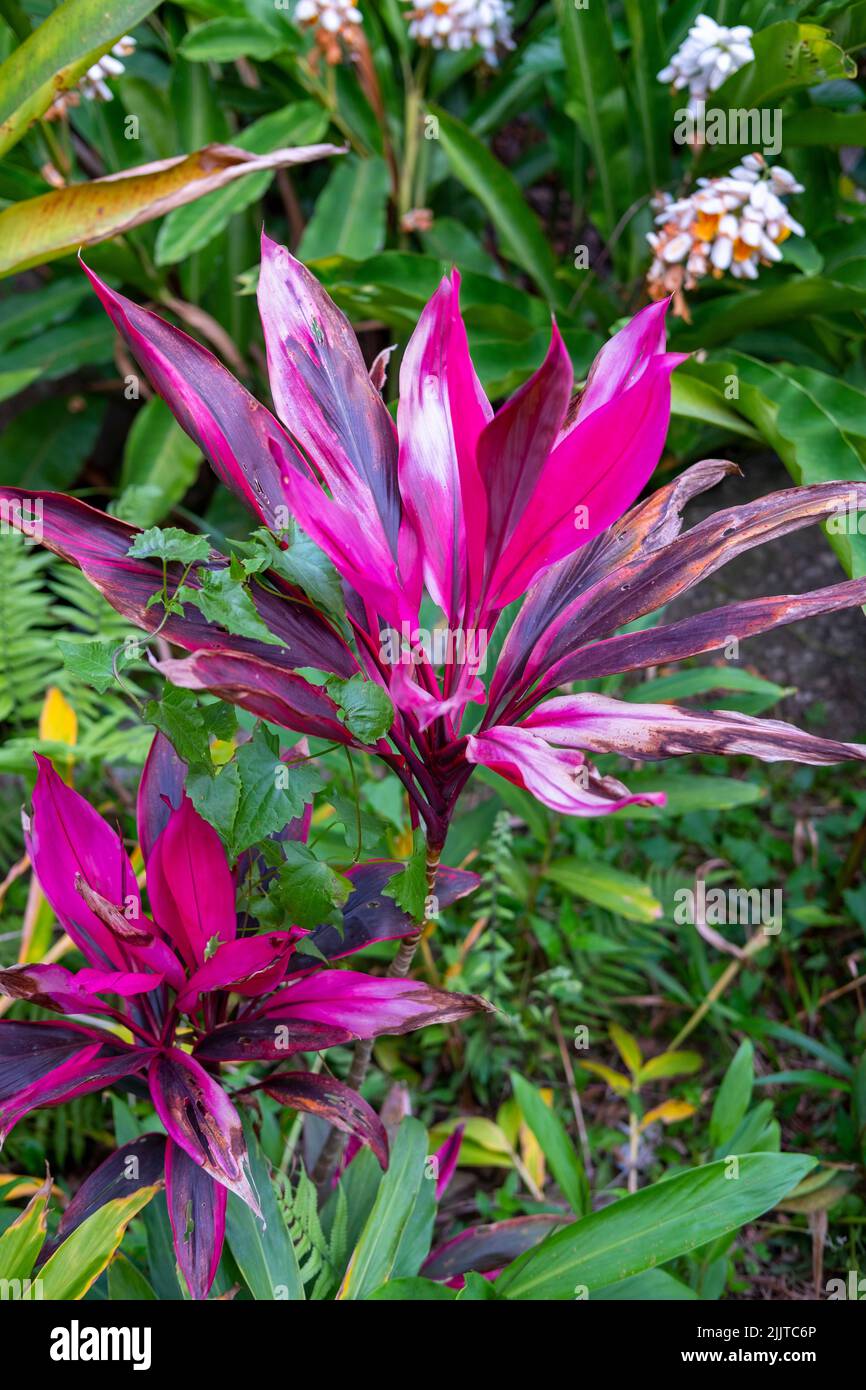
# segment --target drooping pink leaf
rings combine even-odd
[[[105,1036],[98,1030],[87,1026],[48,1021],[27,1021],[0,1019],[0,1102],[6,1101],[17,1092],[28,1088],[48,1076],[69,1059],[76,1057],[89,1047],[101,1047]]]
[[[662,793],[632,795],[624,788],[612,796],[603,779],[594,776],[582,753],[572,748],[555,746],[564,741],[552,734],[549,740],[537,730],[499,725],[467,740],[466,761],[488,767],[509,781],[528,790],[539,801],[562,814],[591,817],[610,814],[632,805],[663,805],[665,800]]]
[[[159,626],[163,637],[189,651],[220,649],[251,655],[286,673],[303,666],[315,666],[349,678],[358,666],[347,645],[309,604],[255,586],[251,592],[258,615],[283,646],[230,634],[204,618],[198,608],[185,603],[183,614],[165,617],[160,603],[148,607],[148,600],[163,588],[162,564],[157,560],[129,558],[127,552],[140,530],[64,494],[0,486],[0,503],[6,503],[10,524],[25,530],[36,506],[41,508],[39,540],[49,549],[78,567],[114,608],[138,626],[150,631]],[[184,568],[173,562],[168,567],[169,592],[175,592]],[[186,581],[196,588],[194,575]],[[214,557],[214,565],[225,563]]]
[[[296,674],[281,672],[268,662],[228,651],[201,651],[183,659],[167,659],[157,664],[160,671],[175,685],[185,688],[208,691],[229,702],[237,704],[262,718],[294,731],[343,743],[354,743],[352,736],[339,718],[338,707],[321,686],[314,685]]]
[[[195,1056],[204,1062],[250,1061],[255,1060],[281,1062],[298,1053],[318,1051],[352,1041],[355,1036],[352,1031],[344,1027],[290,1018],[245,1016],[241,1020],[218,1026],[204,1036],[195,1048]]]
[[[148,1071],[148,1081],[152,1098],[158,1114],[170,1138],[216,1181],[238,1195],[257,1215],[261,1215],[258,1199],[250,1181],[247,1149],[239,1116],[225,1091],[194,1058],[176,1048],[170,1048],[160,1052],[153,1058]]]
[[[866,744],[838,742],[808,734],[783,721],[758,718],[730,711],[697,712],[668,704],[636,704],[598,694],[589,693],[547,700],[523,722],[535,735],[573,749],[584,749],[600,753],[614,752],[636,759],[654,759],[695,752],[750,755],[765,761],[787,760],[818,765],[853,759],[866,760]]]
[[[740,469],[728,460],[707,459],[696,463],[626,513],[619,521],[596,539],[544,572],[534,583],[504,641],[490,685],[489,708],[495,719],[512,689],[530,689],[538,675],[562,650],[558,637],[566,634],[571,612],[578,611],[581,596],[604,575],[610,575],[640,556],[648,558],[650,553],[673,540],[681,530],[684,509],[689,500]]]
[[[113,1038],[106,1043],[95,1042],[55,1066],[47,1075],[15,1092],[0,1102],[0,1146],[16,1122],[31,1110],[63,1103],[81,1095],[107,1087],[116,1081],[142,1070],[153,1056],[153,1049],[121,1047]]]
[[[366,1100],[347,1085],[331,1077],[302,1071],[275,1072],[260,1084],[268,1095],[292,1109],[316,1115],[370,1147],[384,1170],[388,1167],[388,1141],[383,1122]]]
[[[235,888],[224,847],[215,829],[198,814],[189,798],[184,795],[179,808],[172,812],[165,827],[154,844],[147,868],[147,886],[155,917],[162,930],[171,938],[189,968],[194,969],[204,964],[208,943],[215,940],[225,943],[233,941],[236,933]]]
[[[349,970],[332,969],[305,976],[280,990],[256,1010],[257,1017],[283,1020],[291,1025],[293,1020],[314,1022],[345,1029],[356,1038],[370,1038],[383,1034],[407,1033],[431,1024],[455,1021],[480,1011],[491,1011],[492,1006],[480,996],[459,994],[435,988],[421,981],[376,977]]]
[[[100,997],[106,994],[130,998],[157,988],[162,983],[163,975],[146,972],[81,970],[74,973],[57,964],[15,965],[0,971],[0,995],[69,1013],[105,1012],[109,1004]]]
[[[166,1198],[177,1261],[193,1300],[205,1300],[215,1278],[224,1242],[228,1191],[225,1185],[217,1182],[177,1144],[168,1139],[165,1158]]]

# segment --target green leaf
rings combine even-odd
[[[196,479],[202,455],[198,447],[180,426],[163,400],[155,395],[137,413],[125,445],[121,477],[121,494],[114,508],[115,514],[121,519],[143,527],[154,526],[180,501]]]
[[[0,483],[28,489],[63,490],[73,485],[86,460],[92,451],[100,431],[104,410],[103,402],[91,399],[80,409],[70,410],[69,399],[55,398],[42,401],[20,413],[6,425],[0,438]]]
[[[122,1240],[129,1222],[148,1204],[162,1184],[140,1189],[129,1197],[110,1200],[84,1221],[54,1252],[40,1271],[42,1297],[47,1301],[81,1300],[109,1263]]]
[[[49,1193],[45,1185],[34,1194],[23,1212],[0,1234],[0,1281],[21,1281],[29,1279],[47,1233],[47,1209]]]
[[[727,1143],[736,1131],[748,1111],[754,1083],[754,1050],[751,1041],[745,1039],[740,1045],[727,1070],[714,1100],[709,1127],[710,1140],[715,1148]]]
[[[284,846],[286,862],[280,869],[279,903],[287,918],[297,925],[310,928],[326,922],[342,920],[340,910],[347,900],[352,889],[351,881],[331,868],[326,862],[318,859],[306,845],[292,841]]]
[[[161,528],[154,526],[142,531],[135,537],[127,552],[129,556],[136,558],[156,558],[169,562],[177,562],[188,564],[207,560],[211,552],[210,540],[207,536],[188,532],[178,528]]]
[[[856,74],[856,66],[830,38],[826,29],[814,24],[802,24],[792,20],[783,20],[756,32],[751,40],[755,60],[731,75],[713,95],[713,107],[745,110],[777,103],[790,92]],[[733,163],[728,149],[725,154],[726,165]]]
[[[233,1193],[228,1194],[226,1217],[226,1239],[232,1254],[254,1299],[268,1301],[303,1301],[305,1296],[294,1248],[278,1203],[265,1158],[248,1117],[242,1119],[249,1158],[250,1176],[261,1206],[262,1220],[258,1219],[243,1201]]]
[[[373,1207],[354,1250],[337,1296],[339,1300],[365,1299],[388,1281],[394,1268],[405,1232],[410,1222],[425,1176],[428,1138],[424,1125],[408,1116],[403,1121],[391,1151],[388,1169],[381,1180]]]
[[[547,238],[533,211],[528,207],[523,191],[512,175],[477,137],[460,120],[437,107],[430,107],[439,122],[439,141],[454,175],[484,206],[509,255],[542,289],[551,305],[566,308],[569,296],[565,286],[557,277],[557,264]]]
[[[556,1180],[574,1212],[582,1217],[589,1209],[589,1190],[582,1164],[559,1117],[546,1104],[539,1091],[516,1072],[511,1072],[512,1088],[524,1119],[537,1140]]]
[[[318,608],[336,618],[341,625],[345,625],[345,606],[340,576],[324,552],[303,532],[297,531],[292,535],[279,538],[287,540],[287,547],[283,548],[271,532],[261,528],[254,532],[251,541],[238,546],[245,568],[252,573],[269,567],[290,583],[302,589]]]
[[[267,60],[288,45],[276,33],[252,18],[221,17],[205,21],[188,32],[179,45],[179,53],[189,61],[208,62],[232,62],[239,58]]]
[[[231,739],[237,726],[237,719],[233,706],[220,702],[205,704],[199,701],[195,692],[165,684],[160,701],[150,701],[145,709],[144,719],[155,726],[166,736],[180,758],[191,767],[211,767],[209,736],[226,741]]]
[[[352,156],[338,163],[331,173],[325,188],[316,201],[314,212],[304,231],[297,254],[305,263],[337,255],[363,261],[382,249],[385,243],[386,225],[386,210],[390,184],[388,170],[384,160],[378,157],[360,158]]]
[[[707,426],[715,426],[731,433],[755,439],[760,437],[759,432],[728,404],[722,391],[715,388],[707,382],[688,374],[688,362],[671,376],[671,414],[685,418],[695,420]]]
[[[343,713],[346,726],[359,741],[369,744],[384,736],[390,728],[394,718],[394,708],[386,691],[377,683],[358,674],[345,681],[335,677],[328,680],[326,684],[327,692],[338,705]]]
[[[424,921],[427,894],[426,843],[423,833],[419,830],[414,833],[414,845],[413,852],[405,867],[390,878],[383,890],[383,895],[392,899],[415,923]]]
[[[393,1280],[382,1285],[366,1296],[366,1301],[454,1301],[458,1296],[455,1290],[435,1281],[419,1277],[412,1277]]]
[[[736,1165],[721,1161],[686,1171],[626,1197],[545,1239],[542,1243],[513,1262],[496,1281],[496,1291],[506,1299],[573,1299],[576,1290],[585,1287],[589,1292],[613,1284],[682,1255],[743,1226],[774,1207],[815,1165],[816,1159],[798,1154],[751,1154],[740,1157]]]
[[[116,658],[118,671],[131,662],[125,648],[114,641],[87,641],[69,640],[58,638],[57,645],[61,652],[65,668],[102,695],[117,682],[113,665]]]
[[[185,584],[178,596],[181,601],[192,604],[200,610],[207,620],[223,627],[232,634],[251,638],[270,645],[283,646],[283,640],[271,632],[259,616],[244,576],[238,574],[231,565],[220,569],[199,569],[196,574],[201,587],[195,588]]]
[[[597,220],[602,231],[609,235],[614,229],[620,213],[632,203],[631,146],[628,109],[623,74],[615,49],[607,5],[592,4],[580,9],[569,0],[556,0],[556,14],[568,74],[566,112],[576,121],[592,153],[594,172],[598,183],[599,205]]]
[[[252,845],[283,829],[293,819],[301,815],[320,783],[320,776],[308,761],[291,766],[281,759],[279,740],[260,724],[251,739],[239,748],[236,758],[239,781],[239,793],[231,833],[232,859]],[[225,769],[216,780],[221,780]]]
[[[144,1274],[129,1260],[122,1254],[117,1254],[109,1267],[108,1274],[108,1296],[110,1301],[156,1301],[157,1295]]]
[[[124,35],[136,27],[155,7],[156,0],[90,0],[64,0],[25,41],[16,47],[0,68],[0,155],[4,153],[25,135],[31,124],[45,112],[60,92],[72,88],[92,65]]]
[[[547,877],[568,891],[631,920],[645,922],[654,921],[662,915],[662,907],[647,884],[632,875],[599,861],[583,861],[576,858],[566,858],[555,862],[547,869]]]

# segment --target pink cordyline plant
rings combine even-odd
[[[64,495],[0,488],[6,508],[42,502],[44,544],[77,565],[121,613],[190,654],[157,663],[174,685],[212,693],[288,729],[375,753],[401,778],[426,829],[431,884],[457,799],[476,765],[486,765],[563,815],[602,816],[636,803],[664,804],[663,792],[634,796],[616,779],[599,775],[588,755],[613,752],[643,761],[699,751],[819,763],[866,757],[866,746],[814,737],[782,722],[721,711],[706,713],[666,704],[633,704],[595,693],[554,695],[568,683],[659,665],[710,651],[798,618],[866,602],[866,577],[796,596],[782,594],[728,605],[693,617],[623,632],[744,551],[851,506],[866,507],[866,486],[843,481],[791,489],[719,513],[682,533],[683,505],[737,467],[719,459],[699,462],[644,501],[634,505],[660,458],[670,418],[670,374],[683,357],[665,352],[665,302],[646,307],[607,343],[596,358],[583,389],[575,393],[571,363],[555,325],[545,362],[495,413],[474,371],[458,303],[459,276],[447,275],[425,308],[403,354],[396,426],[381,396],[382,363],[368,372],[351,326],[308,270],[265,236],[258,295],[276,417],[199,343],[88,274],[107,312],[157,390],[224,482],[279,539],[290,515],[325,552],[341,575],[353,642],[301,591],[277,575],[258,575],[253,592],[258,614],[282,645],[229,635],[190,605],[168,616],[146,603],[163,582],[160,563],[127,555],[137,530]],[[362,673],[386,689],[395,710],[388,734],[367,747],[351,733],[327,689],[298,673],[306,666],[344,678]],[[455,640],[445,664],[415,639],[425,589]],[[482,679],[488,642],[505,609],[523,599],[486,688]],[[408,938],[394,967],[405,974],[416,938]],[[475,703],[487,705],[468,733],[463,717]]]
[[[384,1168],[389,1148],[382,1121],[362,1097],[338,1079],[290,1068],[298,1054],[455,1020],[488,1006],[480,998],[435,989],[420,981],[382,978],[326,965],[376,940],[401,936],[415,926],[391,901],[375,902],[377,888],[400,866],[381,862],[356,866],[342,933],[327,925],[311,934],[316,954],[304,949],[309,934],[298,928],[238,934],[236,884],[219,837],[183,793],[183,766],[158,734],[139,790],[138,825],[152,916],[145,915],[134,869],[118,834],[40,757],[31,818],[26,823],[27,848],[36,876],[60,923],[89,964],[75,973],[58,964],[21,965],[0,971],[0,994],[75,1018],[65,1022],[0,1020],[0,1142],[23,1115],[130,1078],[144,1080],[166,1134],[147,1134],[116,1151],[82,1184],[60,1222],[58,1243],[107,1200],[164,1180],[177,1260],[193,1298],[205,1298],[213,1282],[223,1246],[228,1191],[259,1212],[240,1115],[219,1076],[222,1066],[254,1062],[270,1063],[269,1075],[235,1091],[235,1097],[251,1097],[261,1090],[294,1110],[315,1113],[371,1148]],[[474,876],[442,868],[436,890],[450,902],[474,885]],[[307,837],[309,809],[289,830],[294,839]]]

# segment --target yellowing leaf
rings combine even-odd
[[[524,1165],[538,1188],[543,1189],[546,1175],[545,1156],[538,1139],[525,1121],[521,1124],[519,1134],[521,1155]],[[553,1091],[549,1088],[538,1088],[545,1105],[551,1110],[553,1103]]]
[[[580,1060],[579,1065],[588,1071],[601,1077],[617,1093],[623,1095],[628,1094],[632,1088],[629,1078],[603,1064]]]
[[[614,1023],[610,1025],[610,1036],[620,1054],[626,1066],[633,1076],[640,1071],[643,1060],[640,1046],[634,1037],[618,1024]]]
[[[75,711],[58,688],[53,686],[47,691],[39,719],[39,736],[41,740],[65,743],[74,746],[77,741],[77,717]]]
[[[311,161],[342,153],[337,146],[322,144],[280,149],[266,155],[254,155],[237,147],[215,144],[186,155],[131,168],[98,180],[76,184],[12,205],[0,213],[0,276],[15,273],[117,235],[253,173]]]
[[[647,1081],[669,1078],[676,1076],[692,1074],[700,1068],[702,1061],[700,1055],[692,1051],[673,1051],[663,1053],[649,1060],[641,1069],[637,1079],[642,1084]]]
[[[640,1129],[644,1130],[657,1121],[667,1124],[678,1122],[696,1113],[696,1107],[683,1100],[669,1099],[646,1113],[641,1120]]]
[[[87,1218],[55,1251],[41,1269],[40,1276],[43,1298],[47,1301],[80,1300],[107,1266],[122,1240],[129,1222],[151,1199],[162,1184],[140,1189],[130,1196],[109,1201]]]

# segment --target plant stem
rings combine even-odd
[[[339,1162],[346,1140],[346,1135],[333,1127],[313,1170],[313,1181],[321,1188],[329,1184]],[[393,978],[406,978],[425,929],[425,920],[421,920],[413,934],[402,939],[399,949],[387,972],[387,976]],[[346,1084],[354,1090],[359,1090],[365,1080],[373,1050],[374,1039],[366,1039],[356,1043]],[[428,899],[434,892],[443,844],[428,841],[426,859],[426,878]]]

